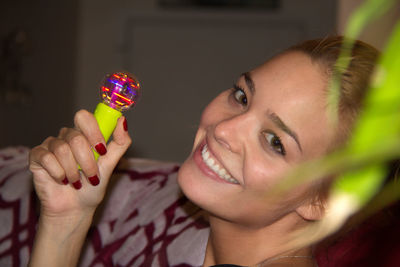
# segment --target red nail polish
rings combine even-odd
[[[62,181],[63,184],[66,185],[70,182],[68,180],[66,176]]]
[[[88,178],[88,179],[93,186],[97,186],[100,182],[98,176],[96,175],[93,176]]]
[[[82,184],[80,180],[77,181],[73,183],[72,184],[75,189],[78,190],[82,187]]]
[[[101,143],[100,143],[96,145],[95,148],[97,152],[101,155],[103,155],[107,153],[107,150],[105,146]]]
[[[124,118],[123,126],[125,131],[128,131],[128,127],[126,118]]]

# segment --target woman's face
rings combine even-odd
[[[196,136],[192,153],[179,170],[178,181],[186,196],[195,203],[215,216],[231,221],[254,227],[267,226],[291,212],[295,212],[302,205],[311,201],[311,185],[302,186],[276,201],[265,201],[268,190],[281,179],[288,171],[301,162],[317,157],[326,153],[332,139],[333,128],[327,124],[326,95],[327,79],[319,65],[312,62],[308,56],[299,52],[290,52],[278,56],[239,78],[234,87],[220,94],[204,110]]]

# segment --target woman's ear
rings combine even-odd
[[[316,190],[311,190],[306,201],[305,201],[295,210],[298,215],[305,220],[312,221],[316,221],[321,220],[324,216],[328,207],[328,202],[330,189],[331,185],[335,178],[336,177],[332,175],[320,180],[322,182],[314,188]]]
[[[296,213],[305,220],[311,221],[315,221],[320,220],[322,219],[325,213],[326,207],[326,201],[325,201],[318,197],[318,198],[311,201],[303,204],[296,209]]]

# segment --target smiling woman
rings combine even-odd
[[[297,164],[322,156],[340,144],[348,134],[358,110],[378,53],[375,49],[361,42],[356,44],[353,54],[354,58],[342,84],[342,96],[339,110],[341,111],[339,127],[330,123],[327,98],[328,82],[334,72],[334,64],[339,54],[342,38],[334,37],[309,41],[294,47],[273,58],[254,70],[244,73],[230,90],[223,92],[204,109],[196,137],[192,154],[181,167],[178,178],[179,184],[186,195],[195,203],[210,213],[209,220],[212,229],[209,240],[205,261],[205,266],[221,263],[233,263],[245,265],[252,265],[272,257],[288,252],[287,245],[289,233],[308,224],[313,221],[321,219],[324,213],[325,190],[321,183],[303,185],[279,199],[267,199],[268,191]],[[298,252],[290,251],[290,255],[311,256],[311,249],[306,248]],[[305,265],[313,263],[307,258],[292,258],[295,262],[304,261]],[[248,244],[245,249],[242,244]]]
[[[206,257],[205,266],[212,265],[220,262],[252,265],[285,252],[280,250],[287,242],[285,234],[311,220],[319,219],[322,213],[317,207],[323,207],[309,195],[310,186],[300,188],[283,198],[272,201],[266,201],[265,196],[268,191],[295,164],[324,154],[332,139],[334,128],[328,124],[324,89],[327,81],[318,65],[314,65],[308,56],[299,52],[289,52],[278,56],[252,71],[240,77],[234,89],[221,93],[204,111],[196,138],[193,154],[182,166],[178,178],[179,184],[186,195],[199,206],[210,212],[209,222],[212,229],[206,255],[218,254],[218,257]],[[232,178],[227,179],[214,169],[215,164]],[[241,244],[248,243],[258,244],[247,251]],[[209,156],[206,161],[200,155],[205,146]]]
[[[178,182],[185,195],[206,212],[210,226],[210,233],[203,266],[224,264],[272,266],[294,264],[301,266],[315,266],[311,246],[295,250],[287,245],[292,233],[324,217],[326,189],[331,179],[304,184],[278,197],[271,197],[269,192],[292,169],[303,162],[323,156],[343,143],[348,135],[361,105],[362,98],[379,52],[363,42],[355,42],[350,66],[346,71],[342,82],[339,106],[339,124],[335,125],[329,118],[327,93],[329,81],[335,74],[334,64],[339,55],[343,39],[337,36],[309,41],[291,48],[274,57],[258,67],[241,75],[232,88],[221,93],[204,109],[191,153],[179,170]],[[76,116],[74,129],[63,128],[58,138],[50,137],[32,151],[30,157],[30,168],[34,175],[34,182],[42,207],[42,211],[36,241],[31,260],[31,266],[72,266],[76,264],[84,238],[91,223],[95,209],[103,198],[109,178],[116,164],[131,143],[123,117],[118,122],[113,141],[108,145],[106,153],[95,162],[90,148],[104,142],[92,114],[81,110]],[[94,175],[100,177],[100,185],[90,185],[90,179]],[[65,180],[71,184],[82,183],[80,188],[62,185]],[[82,174],[76,168],[78,163],[82,168]]]

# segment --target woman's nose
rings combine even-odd
[[[215,127],[215,137],[218,143],[225,147],[227,149],[234,153],[240,153],[244,147],[245,143],[249,141],[251,131],[252,127],[252,120],[251,116],[244,114],[239,115],[224,119],[217,123]]]

